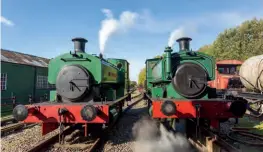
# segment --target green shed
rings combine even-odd
[[[48,84],[47,78],[48,74],[48,67],[49,59],[21,53],[7,50],[1,49],[1,116],[8,115],[12,113],[13,101],[20,104],[29,104],[29,96],[33,97],[32,98],[32,102],[37,102],[41,101],[48,100],[50,90],[53,90],[56,86]]]

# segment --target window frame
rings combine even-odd
[[[3,91],[7,90],[7,79],[8,77],[7,73],[1,73],[1,87],[1,91]],[[4,81],[2,83],[3,74],[5,76],[4,79],[5,77]],[[3,83],[4,82],[5,85],[2,85]],[[2,87],[4,86],[4,88]]]
[[[48,81],[48,76],[41,75],[37,75],[36,85],[36,89],[54,89],[55,88],[55,84],[50,84]]]

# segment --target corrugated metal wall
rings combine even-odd
[[[36,88],[36,83],[37,75],[47,76],[48,74],[48,69],[46,68],[30,66],[5,62],[1,62],[1,73],[6,73],[7,75],[7,86],[6,90],[1,90],[1,112],[2,116],[6,115],[11,114],[12,110],[12,105],[6,106],[4,106],[4,102],[12,104],[12,99],[5,99],[7,98],[11,98],[12,96],[16,96],[16,101],[20,103],[27,104],[28,102],[28,95],[31,95],[30,94],[35,97],[36,101],[39,101],[41,96],[43,96],[47,94],[49,98],[49,88],[41,89]]]

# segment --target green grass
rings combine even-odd
[[[263,122],[261,122],[261,123],[253,127],[256,128],[258,134],[259,134],[263,135]]]
[[[263,135],[263,122],[254,118],[250,118],[246,116],[244,117],[240,119],[239,118],[239,122],[237,126],[238,127],[249,127],[254,129],[251,129],[251,132],[256,133],[262,135]]]
[[[13,110],[13,109],[12,105],[7,105],[9,106],[2,106],[1,109],[1,117],[8,116],[6,115],[11,115]]]
[[[12,111],[8,111],[10,112],[1,112],[1,118],[12,115]]]

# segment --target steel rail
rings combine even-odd
[[[42,141],[41,141],[29,149],[27,152],[35,152],[39,151],[44,147],[48,147],[48,145],[57,140],[59,136],[59,132],[57,132],[57,133],[50,137]],[[67,126],[64,131],[65,132],[69,130],[70,130],[71,127],[69,126]]]
[[[224,138],[220,136],[216,133],[214,132],[210,129],[203,126],[200,126],[199,129],[199,136],[196,136],[196,130],[190,134],[191,136],[188,137],[188,141],[196,148],[200,151],[209,152],[219,151],[236,152],[241,152],[238,148],[234,147],[231,143],[227,142]],[[190,126],[196,127],[195,126],[195,121],[192,119],[187,119],[194,124]],[[204,143],[204,139],[205,137],[205,141]]]
[[[13,116],[9,116],[1,118],[1,124],[3,124],[7,122],[14,121],[15,120]]]
[[[117,118],[117,120],[105,130],[104,130],[102,135],[100,136],[102,137],[97,138],[93,144],[92,144],[91,148],[89,148],[88,152],[91,152],[96,151],[96,148],[99,147],[99,144],[103,144],[106,140],[105,138],[107,137],[103,136],[104,135],[108,133],[116,124],[117,123],[119,118]],[[140,101],[144,98],[139,98],[130,105],[126,107],[123,111],[123,113],[125,113]],[[132,98],[135,98],[141,96],[141,94],[137,95],[136,95]]]
[[[204,128],[200,128],[203,132],[203,136],[207,138],[206,139],[205,146],[203,143],[197,142],[200,140],[198,139],[197,139],[189,137],[188,140],[192,145],[200,151],[211,152],[216,151],[220,151],[224,150],[228,152],[241,152],[240,150],[224,140],[223,138],[214,133],[208,129]]]
[[[21,123],[10,124],[12,125],[1,127],[1,134],[12,131],[18,129],[22,128],[22,126],[23,128],[25,124],[20,122]]]
[[[12,131],[20,129],[23,129],[37,125],[38,124],[28,124],[21,122],[13,124],[12,124],[8,126],[1,127],[1,134],[2,134]]]
[[[254,128],[244,127],[240,128],[238,127],[232,127],[231,126],[230,131],[227,135],[228,138],[230,139],[238,142],[241,143],[254,146],[263,146],[263,136],[258,134],[252,133],[248,130],[250,130]],[[262,141],[262,142],[259,143],[246,141],[242,139],[238,139],[231,136],[234,133],[236,133],[246,137],[254,138],[254,139]]]
[[[44,148],[49,147],[47,146],[55,142],[56,142],[59,136],[59,132],[55,134],[47,139],[44,140],[38,143],[28,150],[28,152],[35,152],[39,151]],[[117,122],[119,118],[117,118],[117,120],[111,125],[106,129],[103,131],[102,135],[95,139],[91,146],[87,151],[89,152],[96,151],[96,148],[98,148],[100,144],[104,143],[106,137],[105,134],[109,132],[115,125]],[[123,111],[123,113],[127,112],[132,107],[138,103],[144,98],[142,97],[135,101],[130,105],[126,107]],[[67,126],[64,131],[63,133],[69,131],[71,127],[69,126]],[[139,97],[141,94],[134,96],[134,98]]]

